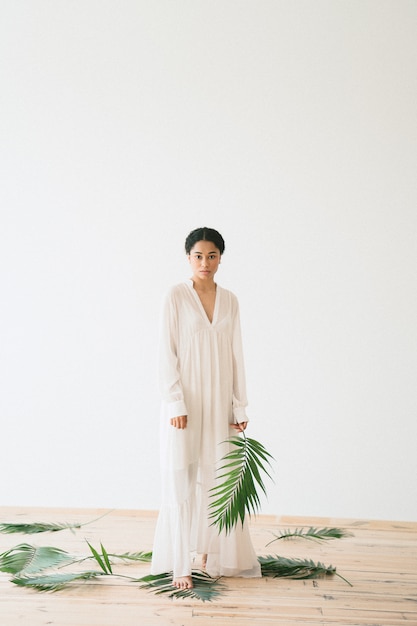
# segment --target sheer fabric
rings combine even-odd
[[[166,298],[162,315],[160,369],[162,401],[160,422],[162,499],[155,535],[151,573],[174,572],[174,577],[189,575],[195,553],[207,554],[207,572],[213,576],[219,575],[256,577],[261,575],[259,563],[254,551],[246,523],[238,526],[228,534],[212,526],[208,516],[209,491],[214,485],[216,467],[228,448],[225,440],[237,433],[229,426],[234,422],[247,421],[246,410],[247,406],[238,301],[230,291],[217,286],[213,319],[210,323],[191,280],[172,288]],[[172,427],[169,419],[180,415],[188,415],[187,429],[182,430]]]

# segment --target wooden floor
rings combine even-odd
[[[259,516],[250,526],[257,555],[277,553],[281,556],[309,558],[336,567],[338,572],[352,583],[352,587],[336,576],[318,580],[260,579],[223,579],[227,587],[224,595],[211,603],[194,600],[171,600],[138,588],[137,584],[119,578],[105,577],[53,593],[42,593],[18,587],[11,583],[9,574],[0,573],[0,626],[168,626],[281,625],[394,626],[407,624],[417,626],[417,523],[315,518]],[[151,549],[156,517],[154,512],[116,510],[73,534],[69,531],[28,536],[0,534],[0,553],[20,543],[55,546],[80,555],[87,554],[85,538],[97,547],[101,541],[109,553],[131,552]],[[104,514],[101,510],[26,509],[0,508],[0,522],[86,522]],[[355,533],[353,537],[319,544],[304,540],[279,541],[266,548],[267,544],[279,530],[304,526],[338,526]],[[117,572],[139,577],[148,573],[149,564],[122,564],[115,567]]]

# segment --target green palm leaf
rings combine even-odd
[[[119,559],[123,561],[144,562],[151,562],[152,558],[152,552],[147,552],[142,551],[133,553],[127,552],[128,553],[118,554],[108,553],[108,557],[115,559]]]
[[[89,580],[105,574],[97,571],[86,571],[79,573],[55,573],[39,576],[20,576],[13,578],[11,582],[19,586],[31,588],[41,591],[48,591],[52,592],[60,590],[69,584],[78,581],[84,581]]]
[[[258,557],[261,567],[262,576],[271,577],[287,577],[297,579],[309,579],[332,575],[336,575],[346,582],[351,586],[353,585],[342,576],[336,572],[336,568],[331,565],[327,566],[319,562],[316,563],[309,559],[295,559],[269,555],[264,557],[262,556]]]
[[[90,521],[83,523],[46,523],[42,522],[26,523],[0,523],[0,533],[11,534],[35,534],[47,532],[57,532],[70,529],[69,530],[73,531],[98,520],[107,515],[110,511],[103,515]]]
[[[275,541],[283,539],[299,538],[316,541],[322,541],[345,538],[353,536],[352,533],[339,528],[330,527],[320,528],[311,527],[307,529],[301,528],[282,530],[277,536],[274,532],[275,539],[266,544],[268,546]]]
[[[102,551],[106,552],[106,554],[111,568],[111,563],[115,560],[150,563],[152,559],[152,552],[146,552],[142,551],[138,552],[128,552],[120,554],[107,552],[101,543]],[[101,569],[103,569],[96,557],[92,551],[92,555],[86,556],[76,560],[77,564],[88,560],[94,559],[99,564]],[[100,560],[102,561],[105,568],[106,568],[103,558],[103,553],[99,554],[97,550],[96,552]],[[113,573],[109,571],[105,573]]]
[[[172,572],[155,575],[148,575],[137,580],[142,583],[139,588],[145,588],[157,594],[166,594],[171,598],[192,598],[204,601],[211,601],[222,594],[225,587],[222,583],[220,583],[218,578],[212,578],[207,573],[193,570],[192,575],[193,587],[190,589],[178,589],[172,585]]]
[[[36,547],[26,544],[20,544],[1,554],[0,555],[0,571],[16,574],[32,574],[55,566],[74,559],[66,552],[57,548],[51,547]]]
[[[246,512],[250,515],[258,512],[260,505],[260,500],[257,490],[258,486],[266,494],[265,486],[262,479],[261,471],[271,478],[265,466],[273,458],[259,442],[248,437],[242,432],[243,437],[235,436],[226,441],[234,447],[222,459],[222,464],[218,471],[223,473],[217,476],[217,480],[222,481],[210,490],[211,501],[209,507],[211,511],[209,517],[213,520],[212,525],[216,525],[220,533],[224,528],[227,534],[240,520],[243,525]]]
[[[111,565],[106,550],[101,543],[101,547],[102,553],[100,554],[87,540],[87,544],[92,552],[93,557],[96,561],[102,570],[104,574],[109,575],[113,574]]]
[[[0,532],[8,534],[34,534],[48,532],[55,532],[68,529],[72,530],[81,528],[82,524],[69,524],[65,523],[61,524],[36,522],[34,523],[0,523]]]

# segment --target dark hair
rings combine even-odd
[[[219,232],[214,229],[206,227],[202,227],[194,230],[190,232],[186,239],[185,244],[185,248],[186,254],[190,254],[191,250],[198,241],[208,241],[213,243],[219,250],[221,255],[222,255],[225,249],[225,244],[224,240],[222,236]]]

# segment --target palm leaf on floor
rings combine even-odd
[[[12,578],[11,582],[22,587],[32,588],[38,591],[48,591],[52,592],[61,590],[69,584],[74,582],[90,580],[105,575],[101,572],[97,571],[86,571],[78,573],[54,573],[38,576],[19,576]]]
[[[302,528],[290,529],[279,531],[279,534],[273,533],[275,538],[265,545],[268,546],[278,540],[287,539],[298,538],[316,541],[322,541],[345,538],[353,536],[352,533],[339,528],[330,527],[320,528],[311,527],[307,529]]]
[[[81,528],[82,524],[76,524],[64,523],[60,524],[56,523],[49,523],[36,522],[32,523],[0,523],[0,532],[7,534],[34,534],[48,532],[55,532],[69,529],[72,530]]]
[[[91,552],[91,555],[73,561],[79,563],[90,559],[94,559],[105,574],[111,575],[113,574],[112,567],[112,562],[116,560],[136,562],[144,562],[149,563],[152,559],[152,552],[147,552],[143,551],[137,552],[128,552],[119,554],[115,553],[111,553],[106,550],[102,543],[100,543],[101,552],[97,551],[87,540],[86,542]]]
[[[129,552],[120,554],[108,553],[108,557],[112,559],[119,559],[123,561],[142,562],[147,562],[145,563],[151,562],[152,558],[152,551],[145,552],[144,550],[139,552]]]
[[[11,534],[35,534],[47,532],[57,532],[65,530],[69,530],[73,531],[100,519],[110,512],[106,512],[105,514],[93,520],[83,523],[47,523],[43,522],[23,523],[0,523],[0,533]]]
[[[239,520],[243,523],[246,514],[256,514],[260,507],[260,500],[257,490],[258,486],[266,495],[266,490],[261,475],[261,471],[271,478],[265,466],[266,464],[271,465],[270,459],[274,459],[259,442],[246,436],[242,430],[243,437],[235,436],[225,441],[233,447],[223,458],[218,472],[224,472],[217,476],[218,484],[210,490],[211,501],[209,507],[211,509],[210,516],[213,525],[217,526],[219,533],[224,529],[228,533],[236,526]]]
[[[111,563],[117,560],[131,562],[138,562],[147,563],[151,562],[152,558],[152,551],[141,551],[139,552],[128,552],[119,554],[115,553],[107,552],[107,557]],[[98,562],[96,557],[93,552],[92,555],[84,556],[76,560],[77,563],[85,562],[83,561],[94,559]],[[103,550],[102,553],[98,553],[99,557],[103,559]],[[101,566],[99,562],[100,568]]]
[[[91,554],[85,557],[77,558],[64,551],[54,547],[37,547],[27,544],[21,544],[10,549],[0,555],[0,570],[14,575],[12,582],[19,586],[32,588],[41,591],[58,591],[70,584],[79,581],[85,581],[105,575],[109,576],[113,575],[110,558],[117,558],[138,561],[148,561],[150,554],[145,552],[117,554],[109,554],[100,542],[100,551],[96,549],[87,541]],[[98,565],[101,571],[91,570],[73,573],[65,573],[50,571],[58,566],[63,567],[83,562],[92,558]],[[134,581],[134,578],[119,574],[115,576]]]
[[[113,574],[112,568],[107,551],[102,544],[100,544],[101,550],[101,555],[87,540],[87,543],[93,556],[93,557],[98,564],[102,570],[104,574],[109,575]]]
[[[27,544],[21,544],[8,550],[0,555],[0,571],[21,575],[32,574],[73,560],[70,554],[57,548],[51,547],[37,547]]]
[[[192,576],[193,586],[191,589],[178,589],[172,585],[172,580],[173,576],[172,572],[164,573],[156,575],[148,575],[137,580],[141,583],[140,588],[148,589],[156,594],[166,594],[171,598],[192,598],[204,601],[211,601],[222,594],[225,588],[218,578],[212,578],[207,573],[200,571],[193,571],[191,575]]]
[[[58,566],[69,565],[76,563],[81,563],[86,560],[94,559],[105,573],[112,574],[111,561],[116,560],[136,562],[150,562],[152,557],[152,552],[128,552],[119,554],[113,553],[108,553],[101,543],[101,553],[95,549],[87,542],[89,546],[91,555],[79,558],[71,555],[65,551],[54,547],[38,547],[28,544],[20,544],[0,554],[0,571],[15,574],[32,574]]]
[[[296,559],[270,555],[258,557],[261,568],[262,576],[273,577],[285,577],[297,579],[312,579],[330,575],[336,575],[352,587],[350,582],[336,572],[336,568],[331,565],[327,566],[319,562],[314,562],[309,559]]]

